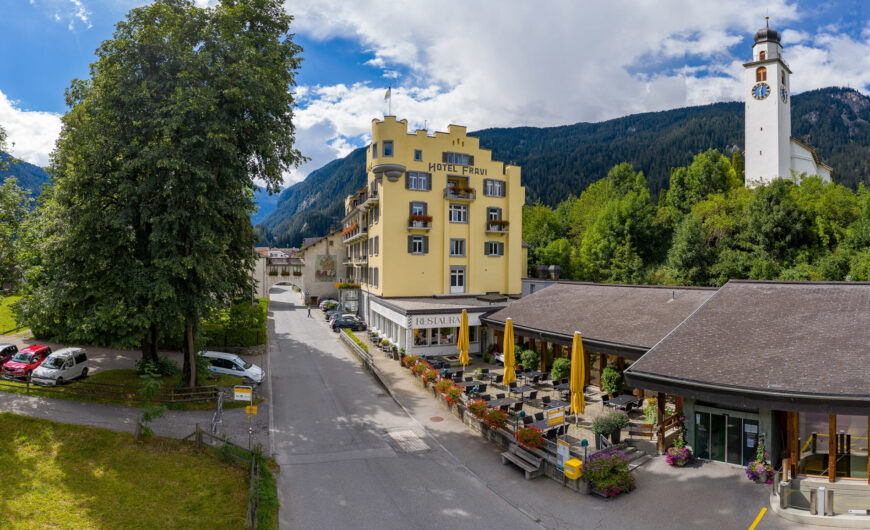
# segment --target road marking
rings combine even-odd
[[[761,509],[759,513],[748,530],[755,530],[756,527],[759,523],[765,514],[767,510],[767,508],[766,507]]]

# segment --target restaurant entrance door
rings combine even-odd
[[[733,414],[725,411],[703,410],[695,410],[695,438],[694,449],[698,458],[713,460],[739,465],[745,465],[755,457],[758,441],[759,428],[757,415],[745,413]]]

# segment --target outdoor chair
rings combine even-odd
[[[485,401],[489,401],[492,399],[490,395],[488,394],[483,394],[479,396],[479,399],[481,399]]]
[[[544,419],[544,413],[542,412],[538,412],[534,414],[534,417],[535,421],[540,421]]]
[[[523,420],[523,424],[526,425],[532,424],[534,421],[532,417],[528,416],[525,416],[521,419]]]
[[[532,386],[533,385],[537,385],[540,381],[540,376],[534,376],[531,381]]]
[[[550,403],[551,401],[551,397],[549,396],[543,396],[542,399],[542,403],[546,405]]]
[[[528,400],[534,400],[537,398],[538,392],[539,391],[533,391],[529,393]]]
[[[502,406],[498,408],[503,412],[508,413],[509,411],[509,405],[502,405]]]
[[[633,409],[634,405],[633,403],[627,403],[624,408],[624,410],[626,414],[630,413]]]
[[[602,395],[602,401],[605,406],[609,406],[609,397],[607,394],[603,394],[605,395]]]
[[[496,399],[504,399],[506,396],[506,394],[504,393],[497,393],[496,395]]]
[[[517,413],[521,411],[523,407],[523,403],[522,402],[518,402],[513,405],[513,411]]]
[[[517,383],[515,382],[510,382],[508,386],[511,390],[516,388],[517,387]]]
[[[544,433],[544,438],[551,441],[555,441],[555,440],[557,436],[557,430],[555,429],[550,429]]]
[[[481,373],[484,374],[488,374],[490,370],[488,369],[490,368],[483,368],[482,370],[481,368]]]
[[[487,384],[481,384],[479,385],[478,386],[478,392],[481,393],[485,392],[487,388]]]
[[[503,381],[503,375],[497,375],[494,380],[493,383],[496,384],[501,384]]]
[[[557,436],[563,436],[567,434],[568,425],[563,425],[558,428],[558,432]]]
[[[465,377],[464,380],[465,382],[469,382],[473,381],[473,377]]]

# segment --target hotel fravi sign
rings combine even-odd
[[[461,313],[453,314],[435,314],[409,315],[410,328],[415,329],[451,327],[458,327],[461,323]],[[469,322],[469,326],[480,326],[479,314],[475,314],[469,313],[468,318]]]

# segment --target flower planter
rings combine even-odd
[[[621,437],[621,430],[617,430],[610,433],[610,437],[613,444],[617,444],[620,443]]]

